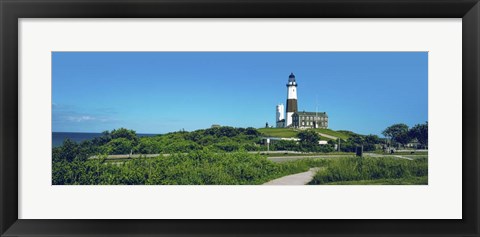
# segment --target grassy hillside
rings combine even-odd
[[[262,135],[270,137],[280,137],[284,138],[297,137],[297,135],[301,130],[297,129],[287,128],[261,128],[257,130],[262,134]],[[349,134],[336,131],[329,129],[325,129],[317,128],[319,129],[315,129],[315,131],[328,135],[333,136],[340,138],[344,140],[348,139],[349,135]],[[332,140],[330,139],[322,136],[322,140]]]
[[[317,132],[340,138],[343,140],[347,140],[350,135],[345,133],[340,132],[329,129],[325,129],[319,128],[314,130],[318,131]]]
[[[264,136],[271,137],[277,137],[286,138],[297,137],[298,131],[288,128],[261,128],[257,130]]]

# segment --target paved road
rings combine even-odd
[[[304,185],[311,181],[313,178],[316,172],[320,168],[311,168],[309,171],[301,173],[285,176],[268,182],[263,184],[264,185]]]
[[[371,153],[364,153],[365,156],[376,157],[393,157],[402,159],[413,160],[412,158],[407,157],[399,155],[386,155]],[[411,155],[414,156],[416,155]]]
[[[306,154],[304,155],[278,156],[273,156],[267,157],[267,159],[276,162],[282,162],[295,160],[302,159],[308,159],[329,158],[352,157],[356,155],[349,155],[345,154],[337,155],[310,155]],[[142,155],[135,154],[131,155],[108,155],[106,159],[109,160],[119,160],[126,159],[137,158],[141,156],[150,158],[151,157],[164,156],[166,157],[171,155],[169,154],[150,154]],[[399,155],[386,154],[364,153],[364,156],[369,157],[388,157],[412,160],[411,156],[417,156],[417,155],[421,156],[423,154],[407,155],[411,157]],[[282,154],[286,153],[282,151],[280,152],[269,152],[269,154],[275,153]],[[93,156],[88,159],[96,159],[96,156]],[[287,152],[290,154],[294,154],[297,152]],[[259,153],[257,152],[248,152],[251,153]]]
[[[172,154],[122,154],[120,155],[107,155],[106,159],[109,160],[113,160],[120,159],[118,160],[125,159],[129,159],[134,158],[145,157],[150,158],[160,156],[169,156]],[[259,153],[263,155],[266,154],[300,154],[303,152],[293,151],[250,151],[247,153],[253,154],[257,154]],[[99,157],[97,156],[92,156],[87,159],[96,159]],[[187,153],[181,153],[184,154],[189,154]]]
[[[303,159],[308,159],[327,158],[331,158],[350,157],[354,157],[354,155],[304,155],[300,156],[286,156],[270,157],[266,158],[274,162],[282,162],[294,160]]]
[[[273,156],[266,158],[268,159],[275,162],[282,162],[301,159],[309,159],[326,158],[330,158],[351,157],[355,157],[355,155],[342,154],[340,155],[307,155],[285,156],[276,156],[278,157]],[[412,156],[424,156],[424,154],[418,154],[405,156],[399,155],[386,154],[364,153],[365,158],[366,157],[387,157],[405,159],[409,160],[413,160]]]

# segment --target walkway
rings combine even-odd
[[[324,159],[332,158],[351,157],[355,157],[355,155],[347,154],[343,155],[307,155],[287,156],[279,156],[277,157],[275,156],[269,157],[266,158],[274,162],[282,162],[295,160],[306,159],[315,159],[326,158]]]
[[[313,178],[316,172],[320,168],[311,168],[309,171],[301,173],[285,176],[268,182],[263,184],[264,185],[304,185],[311,181]]]
[[[106,158],[108,160],[114,160],[138,158],[142,157],[147,158],[151,158],[160,156],[164,156],[166,157],[172,155],[170,154],[122,154],[118,155],[107,155]],[[294,151],[248,151],[248,153],[253,154],[263,154],[261,155],[268,154],[302,154],[302,152]],[[89,159],[97,159],[100,157],[95,155],[88,158]],[[180,153],[183,154],[189,154],[187,153]]]
[[[330,135],[318,132],[317,132],[320,136],[328,138],[335,140],[338,140],[338,137],[337,137]]]
[[[364,156],[377,157],[393,157],[402,159],[413,160],[412,158],[407,157],[399,155],[388,154],[388,155],[381,154],[369,153],[364,153]],[[417,156],[415,155],[409,155],[412,156]]]

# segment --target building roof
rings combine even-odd
[[[321,117],[327,117],[329,116],[325,113],[327,112],[311,112],[299,111],[301,112],[296,112],[293,114],[298,114],[300,116],[315,116],[317,115]]]

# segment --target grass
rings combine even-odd
[[[259,128],[258,131],[263,135],[269,137],[291,138],[296,138],[300,130],[299,129],[285,128]],[[349,135],[345,133],[339,132],[329,129],[323,129],[317,128],[319,129],[313,129],[317,132],[332,136],[339,138],[343,140],[347,140],[349,136]],[[323,137],[322,136],[322,140],[331,140],[331,138]]]
[[[290,128],[261,128],[257,130],[262,134],[262,135],[270,137],[290,138],[296,138],[298,133],[299,132],[295,130]]]
[[[313,167],[325,166],[328,161],[320,159],[304,159],[279,163],[272,162],[262,155],[243,152],[219,153],[208,151],[199,151],[186,154],[180,153],[169,156],[160,156],[152,158],[139,158],[118,162],[105,162],[99,159],[82,162],[53,162],[53,185],[178,185],[245,185],[262,184],[274,179],[292,174],[304,172]]]
[[[318,128],[314,130],[317,131],[317,132],[332,136],[339,138],[343,140],[347,140],[349,137],[349,135],[345,133],[334,131],[335,130],[327,129]]]
[[[428,176],[422,176],[418,177],[414,177],[395,179],[382,179],[370,180],[348,181],[343,181],[326,183],[326,185],[423,185],[428,184]]]
[[[53,162],[53,181],[54,185],[63,184],[90,185],[252,185],[261,184],[288,175],[304,172],[314,167],[321,167],[309,184],[342,185],[415,185],[428,184],[428,156],[418,156],[413,160],[397,159],[393,157],[346,157],[326,159],[299,159],[281,162],[274,162],[267,159],[265,155],[242,152],[221,153],[204,150],[196,152],[173,154],[169,156],[161,156],[150,158],[138,158],[113,162],[98,159],[81,162]],[[345,155],[347,153],[336,153]]]
[[[418,158],[414,160],[394,159],[391,157],[381,157],[377,158],[371,157],[367,157],[359,158],[355,157],[353,158],[342,158],[332,159],[327,163],[326,168],[317,172],[310,184],[343,184],[341,182],[345,182],[353,184],[380,184],[384,182],[388,184],[400,183],[428,184],[428,158],[426,157]]]

